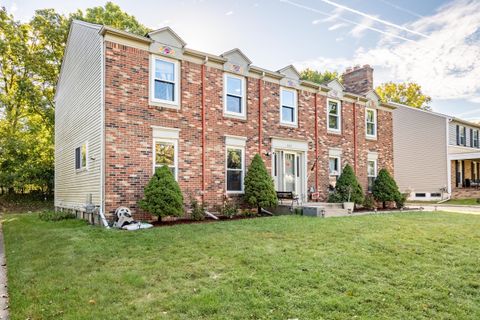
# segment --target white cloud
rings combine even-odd
[[[224,14],[227,16],[232,15],[234,12],[235,11],[229,11]]]
[[[10,9],[10,13],[13,14],[15,14],[17,12],[18,8],[17,4],[15,3],[17,2],[12,2]]]
[[[368,18],[362,18],[361,22],[353,28],[350,32],[351,35],[356,38],[360,38],[364,33],[367,30],[374,24],[374,21]]]
[[[371,64],[375,69],[375,83],[379,83],[387,81],[399,82],[404,81],[414,81],[419,83],[425,92],[435,99],[469,99],[480,103],[480,2],[464,0],[454,2],[439,8],[435,14],[421,18],[406,27],[429,34],[428,38],[423,37],[414,42],[400,41],[396,38],[394,43],[385,35],[372,49],[358,48],[351,59],[343,58],[330,59],[322,57],[296,63],[300,68],[309,66],[320,69],[332,69],[342,71],[347,67],[356,64]],[[351,32],[354,37],[363,31],[361,27],[355,27]]]
[[[338,23],[336,24],[335,24],[328,28],[329,31],[333,31],[347,26],[349,25],[346,23]]]
[[[315,25],[320,23],[321,22],[323,21],[320,19],[315,19],[317,20],[313,20],[312,23],[313,24]]]

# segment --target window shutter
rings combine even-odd
[[[80,165],[81,151],[80,147],[79,147],[75,149],[75,167],[76,169],[80,169],[81,163]]]
[[[459,133],[460,135],[459,125],[456,125],[456,144],[459,145],[460,145],[460,138]]]
[[[470,128],[470,147],[473,147],[473,129]]]
[[[466,146],[467,146],[466,139],[467,141],[466,136],[467,138],[466,131],[466,127],[463,127],[463,132],[464,140],[463,145]]]

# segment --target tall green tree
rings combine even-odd
[[[432,110],[429,104],[431,101],[431,97],[423,93],[420,85],[416,83],[412,82],[398,83],[388,82],[379,86],[375,89],[377,94],[380,96],[381,101],[385,102],[392,101],[398,103],[404,104],[412,107],[421,109],[426,110]]]
[[[151,30],[143,25],[133,16],[126,13],[117,5],[112,2],[107,2],[104,7],[100,6],[89,8],[84,13],[80,10],[70,16],[71,18],[109,26],[139,35],[143,36]]]
[[[393,201],[397,202],[401,200],[401,194],[397,185],[394,179],[386,169],[381,169],[379,172],[377,177],[374,182],[372,190],[372,194],[376,200],[383,203],[383,208],[387,207],[386,206],[386,202]]]
[[[253,159],[248,169],[245,179],[245,199],[248,204],[257,207],[259,215],[262,207],[272,207],[277,205],[278,201],[274,185],[272,178],[268,172],[262,159],[259,154],[256,154]]]
[[[300,74],[300,78],[303,80],[307,80],[318,84],[322,84],[327,83],[335,79],[341,82],[341,76],[335,70],[334,72],[326,71],[322,72],[315,70],[307,68],[307,69],[301,71]]]
[[[364,195],[363,190],[358,180],[352,167],[348,164],[346,164],[336,183],[335,187],[335,191],[329,199],[329,202],[353,202],[357,204],[362,204],[364,200]]]

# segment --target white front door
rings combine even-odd
[[[283,165],[284,163],[283,174],[283,187],[284,191],[296,192],[297,190],[296,186],[297,186],[298,169],[297,168],[297,155],[294,153],[284,152],[284,158]]]
[[[273,173],[275,185],[277,191],[284,191],[293,192],[298,195],[303,199],[306,191],[305,180],[304,176],[306,172],[304,152],[293,151],[289,150],[275,150],[273,162]]]

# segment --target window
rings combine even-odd
[[[430,197],[432,197],[436,198],[441,197],[441,193],[432,193],[431,192]]]
[[[329,160],[329,175],[332,176],[337,176],[337,178],[340,174],[340,157],[330,157]]]
[[[152,79],[152,101],[174,105],[178,105],[179,92],[178,83],[178,77],[179,71],[178,62],[171,60],[161,59],[155,56],[152,60],[152,67],[153,69],[151,73]]]
[[[377,134],[377,114],[375,109],[366,109],[366,136],[372,138],[376,138]]]
[[[377,176],[377,161],[375,160],[368,160],[367,167],[368,187],[368,191],[371,192],[372,192],[374,182]]]
[[[459,145],[467,146],[466,145],[466,128],[463,126],[459,126],[458,135],[458,141],[457,141]]]
[[[479,138],[479,130],[474,130],[473,133],[473,147],[478,148],[480,147]]]
[[[330,99],[327,101],[328,105],[328,109],[327,107],[328,115],[327,119],[328,123],[328,130],[331,131],[335,131],[339,132],[341,129],[341,119],[340,102],[338,101],[330,100]]]
[[[224,79],[224,93],[225,91],[224,100],[224,109],[226,114],[237,116],[245,117],[246,112],[245,107],[245,78],[236,76],[229,74],[225,74]]]
[[[75,151],[75,169],[78,170],[82,170],[87,168],[87,143],[85,143],[81,145],[82,146],[76,148]]]
[[[426,193],[415,193],[415,197],[418,198],[425,198],[426,197]]]
[[[155,153],[154,162],[154,170],[165,165],[169,168],[175,178],[177,179],[177,140],[160,140],[156,139],[154,146],[154,155]]]
[[[236,193],[243,193],[244,168],[244,149],[239,147],[233,147],[227,146],[226,151],[226,178],[227,192]]]
[[[286,124],[293,125],[297,125],[297,104],[296,91],[288,89],[281,88],[280,92],[281,96],[280,98],[281,108],[281,123]]]

